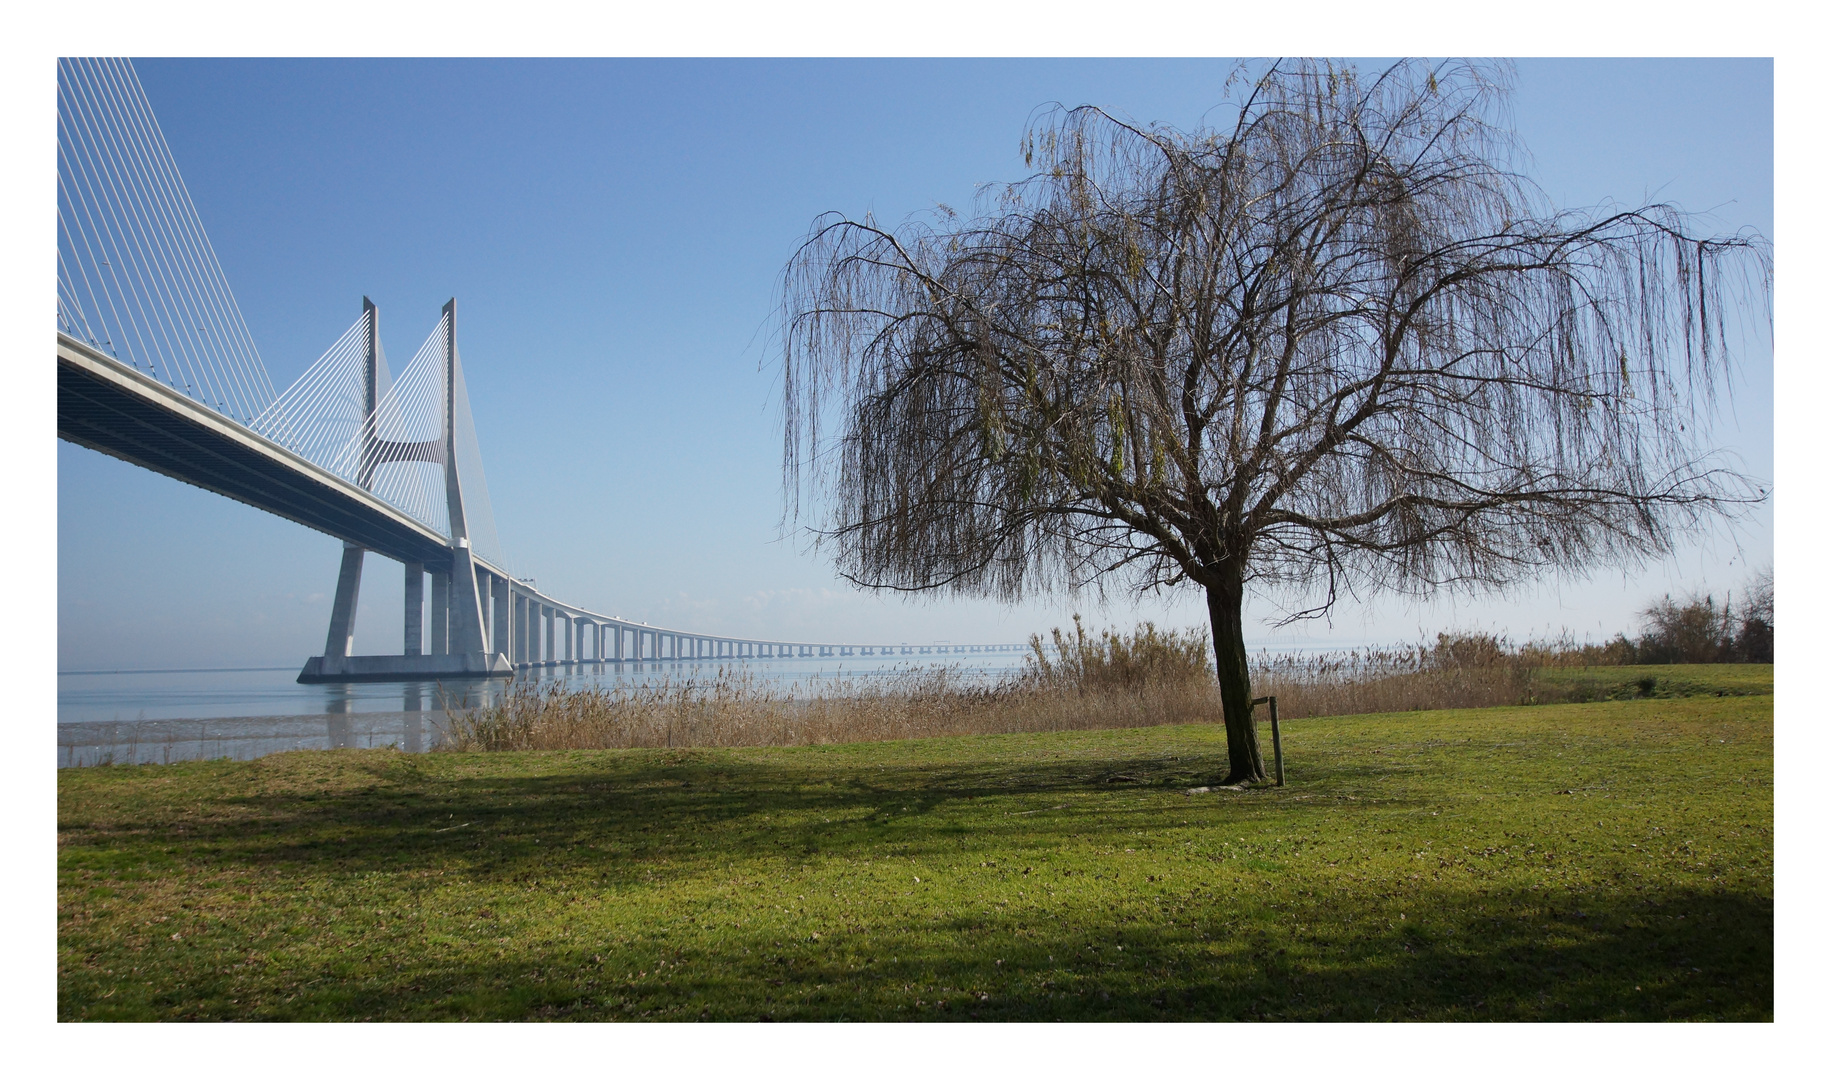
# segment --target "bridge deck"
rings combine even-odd
[[[447,539],[360,488],[112,358],[60,333],[57,340],[59,437],[253,506],[399,561],[423,563],[429,571],[449,572],[450,552]]]
[[[426,571],[450,573],[452,562],[451,540],[369,492],[183,394],[60,332],[57,339],[59,437],[261,509],[399,562],[420,562]],[[511,594],[561,618],[596,625],[603,632],[632,635],[635,655],[625,656],[619,643],[613,656],[626,660],[747,659],[954,654],[1019,651],[1024,645],[868,645],[752,639],[679,630],[600,614],[553,598],[481,558],[477,567],[508,583]],[[356,657],[339,663],[362,661],[375,672],[337,675],[336,682],[356,678],[398,679],[458,662],[456,657],[429,655],[406,657]],[[577,655],[571,660],[529,658],[517,666],[581,662]],[[487,629],[491,654],[512,652]],[[471,657],[488,666],[488,655]]]

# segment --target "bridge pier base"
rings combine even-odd
[[[296,681],[303,684],[338,682],[395,682],[509,677],[514,673],[506,658],[498,653],[471,652],[439,655],[385,655],[319,656],[308,659]]]

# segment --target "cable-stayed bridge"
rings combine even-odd
[[[381,347],[379,308],[364,297],[360,316],[294,384],[276,393],[131,64],[122,60],[67,59],[59,61],[59,236],[57,305],[58,433],[63,438],[251,505],[339,538],[344,546],[324,653],[306,661],[300,682],[488,678],[529,666],[636,661],[743,660],[794,657],[962,655],[1023,650],[1021,645],[875,645],[740,638],[673,629],[597,613],[547,595],[513,572],[498,538],[459,351],[456,300],[446,303],[430,333],[396,376]],[[357,654],[354,633],[364,559],[371,552],[404,566],[405,595],[400,654]]]

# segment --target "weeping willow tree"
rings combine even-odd
[[[1249,592],[1279,598],[1289,619],[1321,615],[1343,594],[1497,590],[1551,570],[1634,564],[1670,551],[1680,536],[1766,496],[1712,453],[1704,439],[1741,313],[1770,319],[1771,250],[1759,235],[1705,236],[1673,205],[1558,209],[1515,166],[1523,153],[1504,123],[1508,69],[1406,61],[1369,77],[1335,63],[1281,62],[1232,82],[1221,126],[1189,132],[1135,124],[1092,106],[1040,113],[1021,143],[1030,176],[992,193],[971,218],[947,210],[894,228],[833,215],[818,219],[783,274],[785,473],[794,514],[818,514],[817,536],[846,578],[867,587],[1003,597],[1117,581],[1138,589],[1190,586],[1206,592],[1233,782],[1263,780],[1241,616]]]

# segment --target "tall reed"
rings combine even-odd
[[[872,678],[844,678],[786,687],[742,670],[722,670],[709,679],[669,679],[657,684],[597,686],[576,690],[517,682],[491,706],[453,712],[445,747],[455,750],[494,750],[795,745],[871,741],[953,735],[1070,730],[1200,722],[1213,717],[1213,684],[1156,683],[1122,688],[1074,688],[1046,684],[1026,674],[989,683],[951,666],[900,670]]]
[[[722,668],[709,678],[670,678],[656,684],[595,686],[577,690],[522,682],[485,707],[452,710],[446,749],[491,750],[798,745],[958,735],[1118,728],[1217,721],[1221,711],[1207,634],[1199,629],[1163,631],[1148,622],[1130,632],[1087,633],[1077,615],[1071,635],[1055,629],[1048,645],[1037,635],[1022,671],[993,681],[949,665],[901,669],[884,674],[784,685],[742,668]],[[1440,635],[1434,643],[1300,655],[1262,653],[1253,662],[1253,694],[1278,696],[1281,715],[1288,718],[1520,704],[1563,699],[1569,693],[1538,678],[1544,668],[1588,663],[1583,649],[1558,641],[1516,647],[1492,635]]]

